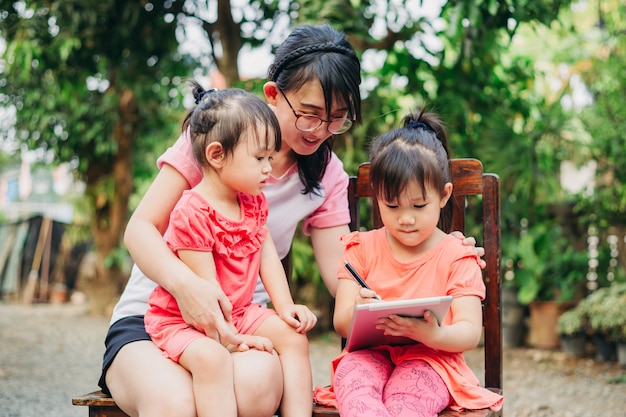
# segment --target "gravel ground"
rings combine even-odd
[[[108,324],[108,318],[87,316],[83,306],[50,304],[29,306],[0,303],[0,417],[33,417],[45,415],[51,417],[87,417],[87,408],[71,406],[71,397],[96,389],[103,350],[103,342]],[[590,358],[576,359],[559,352],[519,348],[505,348],[504,368],[505,402],[504,415],[520,417],[577,417],[587,416],[624,417],[626,413],[626,383],[610,383],[614,378],[624,377],[626,371],[615,364],[599,363]],[[339,341],[335,336],[326,335],[314,339],[311,344],[311,360],[314,368],[314,384],[326,385],[329,380],[329,361],[339,353]],[[467,360],[474,369],[479,369],[482,361],[482,349],[467,353]]]

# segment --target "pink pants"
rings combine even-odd
[[[348,354],[341,360],[335,372],[333,386],[341,417],[363,416],[390,417],[434,417],[448,405],[451,399],[448,389],[441,378],[429,364],[421,360],[404,361],[396,365],[391,361],[387,351],[367,350],[359,350]]]

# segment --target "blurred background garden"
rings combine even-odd
[[[156,158],[177,139],[183,116],[192,103],[187,80],[197,79],[206,87],[241,87],[260,94],[273,51],[295,25],[327,22],[346,33],[362,59],[363,124],[336,138],[334,148],[350,175],[367,156],[371,138],[398,125],[402,116],[425,105],[441,114],[449,129],[453,157],[480,158],[486,172],[496,172],[501,178],[505,302],[503,312],[505,325],[517,325],[519,333],[505,328],[504,345],[556,348],[569,332],[584,334],[586,355],[595,354],[599,335],[615,346],[626,341],[626,292],[621,284],[626,281],[626,4],[620,0],[382,0],[148,1],[144,0],[0,1],[0,292],[5,302],[58,302],[86,300],[94,314],[108,315],[128,278],[131,262],[121,240],[127,219],[156,174]],[[320,331],[331,330],[332,299],[323,286],[307,238],[300,234],[294,245],[292,289],[296,298],[315,307],[321,317]],[[549,322],[548,331],[533,329],[535,322]],[[590,307],[602,295],[604,309]],[[558,316],[567,310],[576,311],[558,322]],[[546,307],[557,314],[550,322]],[[617,349],[606,361],[617,359]],[[535,307],[545,308],[536,317]]]

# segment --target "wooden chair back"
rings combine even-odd
[[[486,287],[486,297],[483,304],[484,348],[484,386],[502,391],[502,348],[501,325],[501,240],[499,178],[496,174],[483,173],[482,163],[475,159],[463,158],[465,159],[451,159],[450,164],[453,186],[452,205],[452,225],[450,231],[461,231],[467,236],[476,236],[478,246],[482,246],[485,251],[486,268],[483,269],[483,276]],[[363,163],[358,167],[357,176],[351,177],[348,190],[351,220],[350,228],[354,231],[361,229],[361,219],[362,203],[366,200],[371,212],[370,227],[379,228],[382,224],[369,181],[369,163]],[[476,221],[476,229],[466,229],[468,217],[470,213]],[[481,236],[474,235],[475,231],[483,235],[481,243]]]

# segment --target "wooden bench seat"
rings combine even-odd
[[[72,399],[72,404],[78,406],[89,406],[89,417],[128,417],[115,403],[111,397],[99,391],[95,391]],[[450,410],[446,410],[439,414],[439,417],[494,417],[500,414],[484,409],[482,410],[475,410],[460,412]],[[339,416],[337,409],[333,407],[328,407],[314,404],[312,417],[318,417]]]
[[[76,397],[72,399],[72,404],[76,406],[88,406],[89,413],[89,417],[128,417],[128,415],[119,408],[111,397],[98,390]]]
[[[476,237],[478,244],[485,249],[484,259],[487,265],[483,272],[486,289],[486,297],[483,303],[484,357],[484,379],[485,387],[502,394],[502,355],[500,291],[501,283],[501,249],[499,180],[497,175],[484,173],[481,162],[475,159],[453,159],[450,163],[453,186],[453,209],[451,230],[463,231],[467,235]],[[357,175],[350,178],[348,190],[351,220],[350,230],[361,230],[361,200],[368,202],[370,215],[369,224],[363,226],[377,228],[383,226],[373,200],[369,180],[369,163],[365,163],[358,167]],[[72,399],[72,404],[89,407],[89,417],[129,417],[118,408],[113,399],[98,390]],[[502,416],[502,411],[496,412],[485,409],[459,412],[445,409],[439,417],[493,417]],[[312,417],[340,416],[336,408],[314,405]],[[466,216],[470,218],[470,212],[476,228],[466,228]],[[291,268],[287,266],[285,271],[290,272]]]

